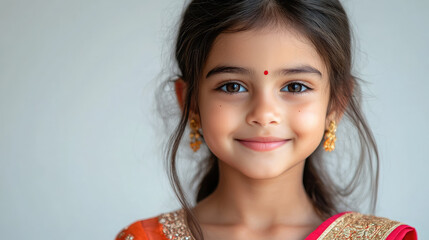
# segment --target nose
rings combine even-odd
[[[251,104],[250,110],[246,116],[246,120],[249,125],[255,125],[264,127],[272,125],[277,125],[281,123],[281,113],[279,104],[277,99],[273,94],[265,93],[260,93],[255,95],[250,104]]]

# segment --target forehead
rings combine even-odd
[[[279,68],[291,65],[311,65],[326,74],[326,67],[314,46],[308,38],[292,28],[265,27],[262,28],[232,33],[222,33],[216,39],[211,50],[204,69],[204,75],[210,68],[225,64],[237,65],[250,68],[257,70]]]

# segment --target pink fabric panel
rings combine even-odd
[[[407,225],[402,225],[398,227],[385,239],[388,240],[417,240],[417,234],[414,228]]]

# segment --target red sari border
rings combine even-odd
[[[369,215],[365,215],[354,212],[344,212],[333,216],[324,222],[304,240],[330,240],[334,239],[343,240],[366,239],[379,240],[417,240],[417,234],[414,228],[396,221],[393,221],[386,218],[377,217]]]
[[[406,240],[417,240],[417,234],[415,229],[414,228],[407,225],[401,225],[392,231],[386,239],[387,240],[399,240],[397,239]]]

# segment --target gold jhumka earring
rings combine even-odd
[[[325,151],[330,152],[334,150],[335,149],[335,145],[336,137],[335,133],[337,129],[337,126],[335,121],[331,121],[328,129],[325,133],[325,138],[324,147]]]
[[[191,131],[189,135],[190,139],[190,146],[193,151],[196,152],[199,150],[200,146],[202,143],[201,139],[201,135],[199,133],[199,125],[195,119],[191,119],[190,122],[190,127]]]

